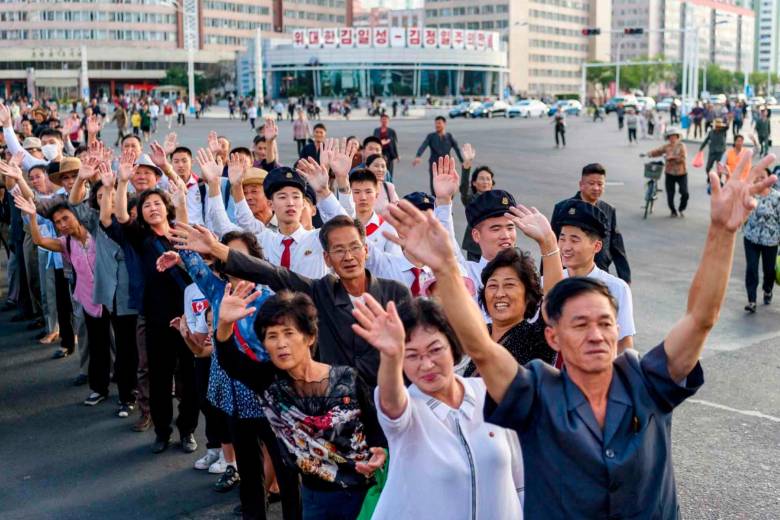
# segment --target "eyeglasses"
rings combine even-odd
[[[405,360],[412,363],[418,363],[422,362],[423,358],[427,358],[432,361],[440,359],[444,355],[447,350],[445,346],[440,345],[432,347],[426,351],[421,353],[413,352],[407,352],[405,355]]]
[[[329,251],[329,255],[336,259],[342,259],[349,253],[352,257],[356,257],[362,252],[364,248],[363,244],[355,244],[347,248],[343,247],[337,247]]]

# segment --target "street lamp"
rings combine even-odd
[[[177,0],[164,0],[162,5],[167,5],[174,8],[177,12],[182,14],[184,25],[184,37],[186,42],[188,58],[188,98],[189,112],[193,113],[195,109],[194,57],[196,43],[197,13],[197,0],[183,0],[183,5]]]

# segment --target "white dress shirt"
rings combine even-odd
[[[186,197],[189,225],[204,225],[204,210],[200,190],[198,184],[198,177],[192,172],[189,179],[186,183],[187,191]]]
[[[386,222],[374,211],[365,226],[367,243],[371,244],[375,250],[389,253],[399,255],[403,254],[400,246],[386,238],[382,232],[386,232],[398,236],[393,226]],[[369,235],[369,227],[372,227],[373,232]],[[378,226],[374,229],[371,224]]]
[[[275,265],[281,265],[281,259],[284,249],[283,240],[288,237],[280,232],[269,229],[252,216],[252,220],[247,219],[245,211],[249,211],[245,199],[236,205],[236,213],[242,207],[242,222],[253,223],[244,228],[238,226],[229,220],[223,204],[221,194],[209,196],[207,207],[208,220],[212,225],[212,229],[219,237],[232,230],[245,230],[253,233],[262,247],[266,260]],[[322,247],[319,240],[319,229],[307,230],[300,226],[289,237],[293,239],[290,249],[290,270],[301,275],[314,279],[320,278],[326,275],[329,270],[324,260]],[[326,222],[337,215],[346,213],[332,193],[328,198],[318,201],[317,207],[323,221]]]
[[[398,254],[388,253],[371,247],[366,262],[366,268],[376,277],[398,281],[399,282],[410,288],[414,282],[415,276],[413,269],[416,267],[402,254]],[[420,275],[420,289],[424,285],[427,280],[435,278],[430,268],[424,266]]]
[[[387,439],[390,454],[388,477],[373,515],[373,520],[429,519],[523,520],[522,504],[524,485],[522,455],[518,438],[514,432],[485,422],[482,412],[487,389],[481,378],[463,378],[455,376],[464,388],[463,401],[458,409],[453,409],[411,385],[407,392],[407,406],[399,418],[391,419],[384,414],[380,406],[379,388],[375,389],[378,419]]]
[[[617,323],[619,327],[619,341],[628,336],[634,336],[636,332],[633,314],[633,306],[631,289],[625,281],[600,269],[594,265],[593,270],[586,276],[600,281],[606,285],[618,304]],[[568,278],[569,274],[567,269],[563,269],[563,278]]]

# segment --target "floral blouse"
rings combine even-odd
[[[743,228],[744,237],[751,242],[759,245],[768,246],[777,246],[780,242],[780,192],[771,187],[769,195],[757,197],[757,207],[750,215]]]
[[[357,472],[354,465],[359,462],[366,462],[371,455],[368,447],[385,446],[386,442],[380,428],[369,390],[353,367],[331,365],[328,378],[318,382],[301,384],[275,368],[271,363],[251,363],[233,348],[230,341],[216,343],[218,360],[228,375],[243,382],[257,393],[267,419],[276,435],[286,462],[301,473],[303,482],[307,487],[327,491],[348,488],[362,488],[372,486],[374,481]]]

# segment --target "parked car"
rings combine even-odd
[[[577,100],[559,100],[550,108],[548,112],[548,116],[552,116],[556,114],[559,110],[566,115],[575,116],[580,116],[582,109],[582,104]]]
[[[777,99],[773,96],[767,96],[765,99],[765,104],[769,106],[776,105],[777,105]]]
[[[764,98],[759,96],[755,96],[755,97],[750,98],[748,102],[748,105],[752,106],[761,105],[765,104],[765,100]]]
[[[458,105],[452,108],[449,113],[449,118],[466,117],[472,117],[474,110],[481,106],[481,103],[473,101],[474,102],[465,102]]]
[[[612,98],[604,105],[604,109],[607,114],[611,112],[616,110],[617,106],[622,103],[624,106],[637,106],[637,98],[633,95],[617,96]]]
[[[548,112],[549,108],[546,104],[538,100],[530,99],[526,99],[508,107],[506,111],[506,117],[510,118],[517,117],[529,118],[530,117],[542,117]]]
[[[505,115],[508,108],[508,104],[500,100],[495,101],[489,101],[484,103],[479,107],[476,108],[473,113],[473,117],[487,117],[489,118],[501,115],[501,116]]]
[[[725,105],[727,101],[727,99],[726,95],[722,94],[712,94],[705,100],[708,102],[714,105],[720,104],[721,105]]]
[[[677,107],[679,109],[681,105],[681,101],[677,98],[670,97],[666,97],[656,104],[655,108],[659,111],[665,112],[669,112],[671,106],[673,102]]]
[[[655,108],[656,104],[655,100],[651,97],[647,96],[643,96],[641,97],[637,97],[637,106],[641,111],[646,109],[651,110]]]

